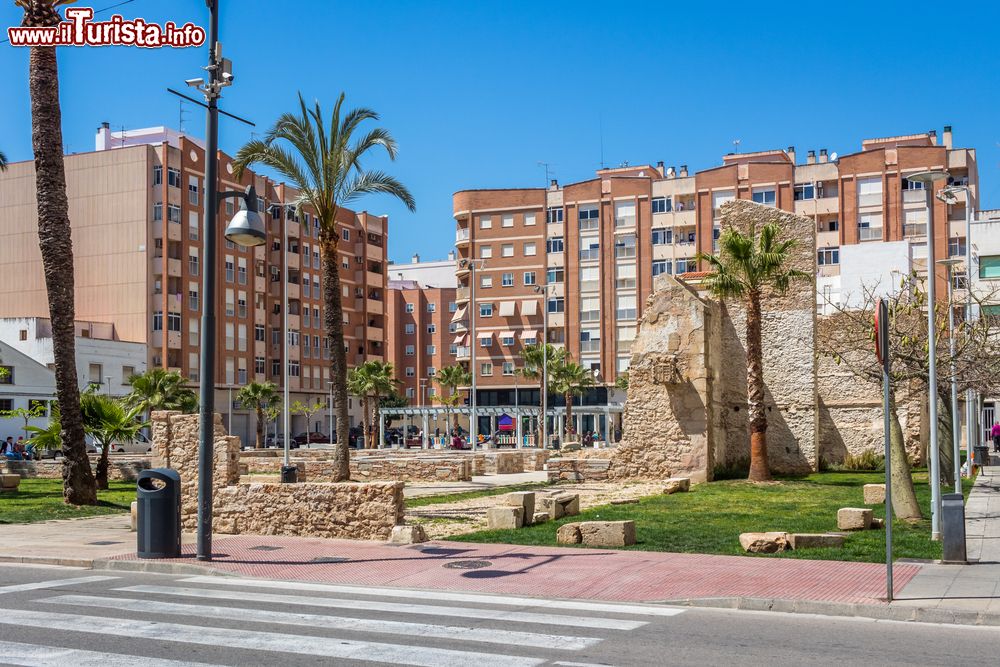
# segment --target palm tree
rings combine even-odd
[[[265,427],[265,410],[275,404],[280,399],[276,385],[271,382],[258,382],[254,381],[241,388],[236,397],[242,406],[255,410],[256,432],[256,439],[255,448],[259,449],[264,447]]]
[[[566,407],[566,417],[565,434],[568,439],[576,433],[573,421],[572,411],[573,397],[584,393],[586,389],[594,386],[595,382],[592,371],[571,360],[570,356],[567,354],[550,367],[550,385],[554,391],[563,395]]]
[[[362,404],[366,448],[371,448],[375,446],[374,424],[377,423],[375,415],[378,405],[378,400],[380,396],[391,394],[394,389],[395,385],[391,363],[372,360],[364,363],[348,372],[348,388],[350,393],[360,397]]]
[[[796,244],[794,239],[779,240],[780,226],[766,222],[758,232],[753,224],[746,235],[731,226],[724,230],[719,241],[719,255],[699,253],[698,258],[707,262],[712,272],[705,280],[705,284],[716,297],[745,299],[746,316],[746,356],[751,465],[748,480],[753,481],[765,481],[771,478],[767,452],[766,434],[767,426],[762,351],[762,301],[766,291],[771,290],[780,294],[786,291],[793,280],[810,277],[805,272],[789,268],[791,253]]]
[[[132,391],[124,398],[128,407],[138,407],[140,411],[149,413],[162,410],[176,410],[187,413],[194,412],[197,408],[197,398],[193,390],[185,386],[187,380],[178,372],[156,367],[140,375],[134,375],[127,379]]]
[[[448,416],[448,421],[452,422],[450,415],[450,409],[457,406],[462,397],[458,392],[459,387],[468,386],[471,382],[471,373],[459,364],[441,368],[435,373],[434,381],[444,389],[449,390],[447,395],[442,394],[437,397],[438,401],[445,405]],[[458,427],[458,416],[456,412],[453,422],[453,429],[457,431]]]
[[[133,441],[147,424],[140,419],[141,410],[135,407],[127,408],[123,400],[113,398],[104,394],[85,392],[81,398],[81,406],[85,427],[100,448],[100,456],[96,470],[96,482],[99,489],[106,490],[108,486],[109,449],[114,442]]]
[[[62,447],[62,442],[61,433],[62,429],[60,412],[57,404],[53,404],[50,411],[49,423],[44,427],[39,427],[32,425],[25,426],[26,431],[35,434],[25,440],[26,444],[34,445],[39,450],[54,450],[59,451]]]
[[[31,46],[29,60],[29,87],[31,103],[33,149],[35,164],[37,218],[40,254],[42,259],[52,331],[57,400],[62,407],[63,494],[66,503],[78,505],[97,503],[96,486],[86,451],[75,359],[75,320],[73,251],[64,166],[57,58],[55,47]],[[56,9],[74,0],[14,0],[24,12],[22,27],[54,27],[62,21]]]
[[[543,390],[550,394],[553,390],[553,370],[565,361],[567,353],[566,348],[556,347],[548,343],[525,346],[522,351],[523,366],[516,371],[529,380],[537,380],[541,386],[542,367],[547,365],[547,387]],[[543,422],[539,419],[538,426],[537,442],[542,443],[543,448],[547,444],[543,442]]]
[[[0,171],[6,171],[7,169],[8,161],[5,154],[0,150]]]
[[[345,95],[341,93],[335,105],[328,130],[318,103],[310,110],[299,94],[299,114],[283,113],[262,140],[252,140],[238,152],[234,165],[236,176],[241,177],[244,168],[260,163],[287,178],[298,191],[297,207],[310,206],[320,220],[320,242],[323,256],[325,325],[331,349],[331,370],[337,417],[334,482],[349,479],[348,445],[349,441],[347,366],[343,329],[343,318],[338,249],[340,236],[336,221],[342,207],[368,193],[386,193],[402,201],[411,211],[415,210],[414,200],[408,189],[393,177],[381,171],[363,169],[361,161],[375,149],[383,147],[391,160],[396,156],[396,142],[387,130],[377,127],[355,138],[360,125],[369,120],[378,121],[378,113],[366,108],[342,110]]]

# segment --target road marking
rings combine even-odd
[[[80,584],[92,583],[119,579],[119,577],[113,576],[90,576],[84,577],[37,582],[22,584],[12,585],[0,587],[0,594],[52,588]]]
[[[132,593],[161,594],[210,599],[231,600],[235,597],[242,601],[248,601],[331,608],[481,619],[489,620],[617,630],[632,630],[644,626],[647,622],[630,620],[518,612],[478,608],[462,608],[363,600],[339,599],[317,597],[250,592],[186,588],[149,585],[139,585],[119,588],[114,590]]]
[[[556,661],[551,663],[553,666],[568,667],[609,667],[608,663],[588,663],[564,661]]]
[[[51,667],[55,665],[71,665],[75,667],[131,667],[140,663],[145,667],[211,667],[206,663],[195,663],[188,661],[176,661],[121,654],[98,652],[85,650],[43,646],[14,642],[0,641],[0,659],[4,665],[16,665],[20,667]]]
[[[193,583],[232,586],[239,586],[348,594],[457,602],[469,602],[505,606],[543,607],[552,609],[669,617],[684,613],[684,609],[678,607],[622,604],[576,600],[552,600],[513,596],[497,596],[486,594],[471,594],[441,591],[422,591],[393,588],[381,588],[299,582],[292,582],[211,576],[195,576],[182,579],[182,583]]]
[[[424,667],[463,667],[478,664],[502,667],[533,667],[545,663],[545,659],[373,642],[267,632],[248,632],[244,629],[234,629],[93,616],[19,610],[8,610],[6,614],[0,615],[0,625],[36,625],[50,631],[57,630],[86,633],[121,638],[140,639],[240,649],[316,656]]]
[[[112,609],[123,611],[213,618],[286,625],[303,626],[379,634],[391,634],[462,641],[469,641],[562,650],[579,650],[591,647],[601,642],[602,638],[565,636],[483,628],[434,625],[418,623],[330,616],[306,613],[295,613],[221,606],[182,604],[130,598],[105,598],[77,595],[65,595],[45,599],[40,602]]]

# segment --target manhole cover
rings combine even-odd
[[[443,567],[453,569],[466,569],[470,570],[475,569],[479,569],[491,566],[493,564],[489,561],[483,560],[460,560],[458,561],[453,561],[445,564]]]
[[[283,548],[278,546],[262,545],[251,547],[250,546],[249,550],[263,551],[275,551]]]
[[[311,562],[316,563],[340,563],[347,562],[351,559],[344,557],[322,556],[311,559]]]
[[[91,545],[96,545],[101,546],[106,545],[123,544],[119,541],[95,541],[87,544]]]

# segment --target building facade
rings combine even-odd
[[[546,188],[463,190],[454,195],[458,273],[456,324],[463,335],[458,359],[470,363],[474,346],[479,397],[487,402],[514,387],[524,343],[541,339],[544,312],[548,315],[548,342],[566,347],[575,359],[595,372],[599,385],[609,387],[628,369],[636,327],[656,275],[680,275],[698,270],[697,252],[710,253],[718,247],[720,206],[731,199],[749,199],[812,219],[817,243],[815,270],[831,294],[839,294],[840,250],[845,246],[906,240],[912,251],[912,267],[926,273],[928,215],[933,215],[936,257],[965,257],[965,206],[977,206],[978,178],[975,149],[953,148],[951,127],[945,127],[940,143],[935,132],[862,141],[861,151],[839,157],[824,150],[810,151],[800,163],[794,148],[724,156],[721,165],[691,174],[685,164],[678,169],[660,164],[598,170],[594,179],[560,186],[555,180]],[[953,184],[968,185],[970,195],[949,206],[937,200],[906,176],[929,169],[948,169]],[[944,289],[944,269],[938,268],[937,277]],[[963,284],[964,268],[959,266],[957,282]],[[475,340],[469,335],[474,321]]]
[[[453,340],[456,334],[451,319],[457,307],[455,287],[427,287],[414,280],[391,280],[387,292],[387,315],[390,333],[388,358],[392,363],[399,390],[414,406],[436,405],[434,397],[442,391],[434,379],[438,369],[457,363],[457,346]]]
[[[236,179],[231,157],[219,152],[219,191],[242,190],[253,183],[258,195],[257,207],[267,223],[267,244],[253,248],[240,247],[222,238],[222,231],[238,209],[237,199],[218,202],[217,302],[205,305],[200,294],[204,262],[205,152],[200,141],[163,128],[114,133],[105,125],[98,130],[97,152],[68,155],[65,160],[74,246],[77,318],[114,325],[120,339],[145,345],[147,365],[179,371],[196,386],[200,379],[200,317],[203,307],[213,307],[217,315],[216,398],[220,413],[233,416],[229,429],[249,442],[253,437],[253,417],[237,405],[226,409],[230,395],[251,380],[282,382],[282,296],[287,290],[290,350],[288,360],[292,400],[327,403],[331,353],[324,333],[322,262],[317,220],[312,210],[292,208],[296,193],[285,185],[248,171]],[[342,283],[348,365],[386,357],[385,307],[388,218],[342,209],[338,218],[340,279]],[[48,309],[37,236],[33,163],[13,163],[0,178],[0,260],[11,278],[0,296],[0,317],[48,317]],[[292,427],[295,433],[315,427],[296,414]],[[315,421],[327,430],[322,412]]]

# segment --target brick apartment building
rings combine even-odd
[[[794,148],[724,156],[722,165],[690,174],[687,167],[635,166],[598,170],[594,179],[546,188],[460,190],[453,196],[458,261],[475,259],[475,303],[469,302],[473,277],[468,265],[458,271],[456,324],[464,335],[458,359],[470,361],[469,347],[475,344],[479,401],[485,404],[509,398],[524,343],[541,339],[543,307],[549,312],[549,342],[566,346],[577,361],[599,372],[598,382],[607,388],[629,366],[631,342],[655,276],[664,273],[677,275],[697,270],[696,252],[712,252],[719,234],[719,207],[733,198],[752,200],[811,218],[817,230],[817,275],[835,279],[839,272],[839,248],[845,245],[907,240],[913,244],[914,266],[926,271],[927,199],[921,184],[906,180],[907,175],[929,169],[948,169],[953,182],[969,186],[973,199],[950,207],[932,197],[937,257],[965,256],[965,206],[977,207],[978,177],[975,149],[953,148],[951,127],[945,127],[940,143],[935,132],[864,140],[860,151],[834,159],[824,148],[799,162]],[[549,297],[544,301],[534,286],[549,284]],[[476,341],[467,336],[471,316],[475,318]],[[944,270],[937,271],[943,289]],[[603,400],[599,390],[590,399]]]
[[[74,248],[77,319],[114,324],[121,340],[146,344],[149,366],[178,370],[196,386],[201,374],[199,366],[202,271],[205,263],[201,238],[205,203],[205,151],[200,141],[163,127],[112,133],[106,123],[98,130],[96,151],[65,156]],[[237,207],[236,199],[219,204],[217,275],[217,366],[215,370],[218,410],[226,416],[229,395],[251,380],[282,382],[282,290],[288,291],[290,352],[288,359],[292,400],[327,403],[330,356],[323,325],[322,273],[317,220],[308,208],[300,216],[282,204],[294,201],[294,193],[284,185],[248,171],[239,182],[233,175],[232,157],[219,152],[219,191],[242,190],[253,182],[258,194],[258,207],[267,222],[268,242],[255,248],[238,247],[221,236]],[[350,366],[368,359],[385,359],[386,340],[385,317],[387,218],[343,209],[338,220],[348,360]],[[38,247],[33,162],[12,163],[0,179],[0,261],[8,277],[0,298],[0,317],[48,317],[48,308]],[[235,406],[231,430],[248,441],[253,438],[253,417]],[[328,430],[327,412],[320,411],[307,426],[302,416],[293,416],[292,431]],[[288,248],[282,248],[283,225],[288,227]],[[291,276],[287,284],[281,278],[286,265]]]

